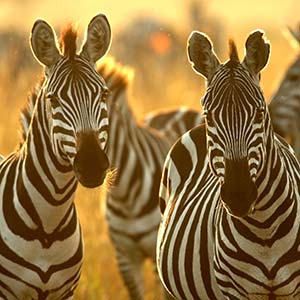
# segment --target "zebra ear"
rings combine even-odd
[[[263,38],[264,33],[263,31],[257,30],[249,35],[248,39],[247,39],[245,47],[246,47],[246,54],[243,63],[252,73],[257,74],[266,66],[269,58],[270,50],[270,44],[266,41],[264,37]]]
[[[188,40],[187,51],[189,60],[192,65],[193,69],[198,73],[204,76],[205,78],[210,79],[215,72],[220,63],[218,59],[213,50],[212,44],[208,37],[203,33],[197,31],[193,31],[190,36]]]
[[[87,30],[86,39],[82,47],[82,51],[81,51],[80,55],[84,57],[93,63],[96,63],[99,59],[105,55],[109,48],[111,40],[111,30],[109,22],[104,14],[99,14],[93,18],[90,22]]]
[[[59,51],[56,45],[56,37],[53,29],[48,23],[43,20],[37,20],[34,24],[32,29],[30,41],[32,50],[37,60],[43,65],[48,67],[55,63],[60,57]]]

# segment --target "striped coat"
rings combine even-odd
[[[300,124],[299,120],[300,114],[300,58],[298,53],[296,58],[288,68],[285,73],[277,89],[271,99],[269,106],[273,126],[275,131],[287,140],[293,148],[298,159],[300,158]],[[294,40],[300,48],[300,28],[296,33],[289,29]]]
[[[160,277],[165,286],[176,299],[227,300],[275,300],[300,299],[300,239],[300,220],[299,205],[300,167],[289,145],[273,132],[269,112],[259,85],[259,74],[267,62],[269,54],[269,44],[265,42],[260,31],[256,31],[249,36],[246,43],[246,55],[243,62],[239,61],[235,45],[231,42],[230,59],[227,63],[221,64],[213,51],[210,40],[203,33],[193,32],[189,40],[188,53],[194,69],[207,78],[207,90],[202,102],[204,108],[205,124],[186,133],[172,148],[165,161],[160,189],[160,204],[163,215],[159,230],[157,244],[157,263]]]
[[[37,20],[32,29],[31,44],[34,55],[41,64],[45,66],[45,77],[40,91],[37,97],[25,138],[18,150],[10,154],[0,162],[0,298],[6,300],[36,299],[41,300],[73,299],[73,293],[79,281],[83,257],[83,240],[74,202],[74,196],[78,182],[87,187],[95,187],[103,183],[108,165],[108,160],[104,152],[108,131],[108,120],[105,101],[107,89],[103,80],[94,68],[94,63],[107,52],[110,41],[110,26],[105,16],[99,13],[89,24],[87,36],[80,54],[76,55],[76,34],[70,26],[66,29],[62,37],[62,53],[56,48],[56,38],[52,27],[42,20]]]

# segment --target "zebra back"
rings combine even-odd
[[[172,141],[176,141],[178,138],[191,129],[203,123],[204,119],[199,111],[185,107],[181,107],[177,109],[173,109],[162,111],[157,111],[148,113],[143,120],[143,123],[145,126],[153,128],[157,130],[166,137],[171,139]]]

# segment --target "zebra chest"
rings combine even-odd
[[[299,270],[300,255],[298,249],[294,246],[298,239],[293,235],[287,234],[277,241],[269,244],[264,241],[254,240],[250,234],[245,236],[246,229],[238,225],[238,222],[229,222],[230,217],[226,216],[227,222],[223,220],[220,224],[216,234],[216,238],[214,262],[214,271],[218,286],[224,295],[233,295],[239,299],[264,300],[268,300],[272,299],[276,300],[299,299],[299,276],[295,275]]]
[[[10,231],[8,227],[3,226],[1,231],[0,248],[0,263],[1,267],[0,272],[0,282],[7,286],[9,291],[13,291],[14,297],[9,297],[6,299],[27,299],[29,300],[36,299],[54,300],[61,299],[64,294],[72,290],[76,287],[79,276],[82,263],[83,251],[79,224],[74,234],[63,240],[57,240],[47,247],[38,239],[26,240],[21,236],[16,235]],[[2,291],[0,285],[0,295]]]
[[[9,291],[13,292],[13,296],[8,297],[9,300],[25,299],[32,300],[52,300],[63,299],[63,296],[76,288],[80,273],[81,265],[82,264],[81,259],[74,264],[72,262],[69,257],[65,260],[66,256],[63,258],[61,254],[50,250],[52,253],[32,251],[32,255],[31,262],[26,262],[21,256],[15,261],[9,261],[10,258],[1,259],[0,261],[3,272],[0,272],[0,282],[7,286]],[[56,264],[58,257],[65,262]],[[6,296],[6,287],[3,292]],[[2,291],[0,286],[0,295]]]

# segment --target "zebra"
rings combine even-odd
[[[244,59],[240,62],[235,44],[231,39],[229,43],[229,60],[222,65],[214,52],[211,41],[205,34],[197,31],[192,32],[188,40],[188,56],[195,72],[205,77],[207,81],[206,92],[202,99],[203,112],[206,124],[196,127],[181,137],[171,149],[165,160],[159,194],[159,199],[162,216],[157,238],[157,263],[159,275],[167,290],[177,299],[226,300],[267,300],[300,299],[300,197],[299,193],[300,177],[300,169],[299,164],[291,149],[284,139],[274,133],[269,114],[259,82],[260,72],[268,64],[270,45],[266,40],[263,31],[257,30],[250,34],[245,44],[246,52]]]
[[[163,113],[163,126],[158,124],[159,112],[152,113],[140,122],[136,119],[128,102],[130,86],[132,81],[131,70],[113,61],[99,66],[98,70],[103,76],[111,92],[107,100],[109,115],[109,138],[107,146],[107,154],[111,164],[111,168],[116,170],[115,178],[108,190],[106,201],[106,213],[109,235],[116,252],[116,258],[121,276],[128,291],[130,299],[139,300],[144,299],[144,286],[142,268],[145,259],[150,258],[153,262],[156,270],[155,258],[156,252],[156,240],[158,227],[160,220],[160,213],[158,205],[158,192],[162,168],[165,157],[170,147],[181,134],[200,122],[201,114],[195,110],[185,108]],[[170,132],[168,124],[172,124],[172,127],[182,131],[180,135],[170,134],[165,136],[164,127],[166,132]],[[171,298],[166,292],[165,298]],[[155,127],[161,127],[161,132]],[[195,124],[190,124],[193,119]]]
[[[62,34],[60,51],[56,45],[56,36],[53,29],[46,21],[39,19],[34,23],[30,37],[32,51],[37,60],[45,69],[44,79],[34,107],[26,138],[18,150],[6,156],[0,163],[0,299],[9,300],[33,299],[37,300],[58,299],[73,299],[73,293],[79,281],[83,257],[83,241],[81,230],[74,203],[74,195],[79,181],[85,187],[91,188],[101,185],[105,178],[109,163],[105,150],[109,128],[106,103],[108,89],[103,79],[95,68],[95,64],[110,48],[111,32],[109,22],[104,14],[98,14],[89,23],[85,40],[79,54],[76,54],[76,42],[77,34],[70,24]]]
[[[204,119],[200,112],[200,111],[183,106],[181,107],[172,109],[155,111],[147,114],[144,119],[143,122],[145,126],[153,128],[157,130],[166,137],[171,138],[172,145],[174,140],[175,142],[183,134],[192,128],[204,122]]]
[[[298,55],[294,62],[289,66],[278,88],[275,92],[270,101],[269,108],[274,130],[287,140],[291,145],[294,148],[297,158],[300,159],[300,124],[299,120],[300,114],[300,56]],[[297,32],[289,28],[288,29],[293,39],[297,44],[300,50],[300,25]]]

